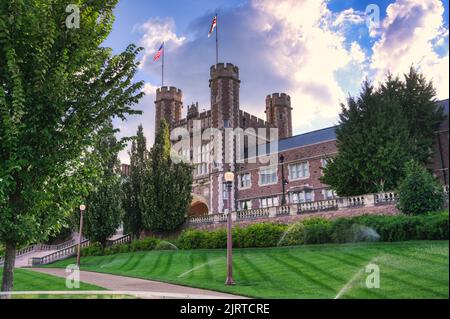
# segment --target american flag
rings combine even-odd
[[[164,42],[163,42],[155,55],[153,59],[153,61],[157,61],[164,53]]]
[[[212,34],[217,25],[217,15],[216,15],[213,20],[211,25],[210,30],[208,34],[208,39]]]

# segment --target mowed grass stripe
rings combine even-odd
[[[448,296],[448,241],[416,241],[401,243],[367,243],[312,245],[307,246],[245,249],[234,249],[233,256],[235,286],[225,286],[226,270],[226,250],[154,251],[123,254],[101,257],[82,257],[82,269],[164,281],[197,287],[263,298],[333,298],[353,278],[354,280],[342,296],[344,298],[444,298]],[[371,262],[379,264],[381,269],[381,289],[369,289],[364,285],[368,274],[364,272],[364,267]],[[74,262],[74,258],[55,263],[52,267],[63,267]],[[198,266],[198,268],[182,277],[177,276]],[[354,277],[358,272],[362,272],[358,277]],[[141,260],[136,256],[144,256]]]
[[[384,266],[382,273],[383,278],[386,278],[394,282],[398,283],[402,285],[407,289],[415,288],[414,289],[426,291],[439,296],[443,297],[447,296],[445,294],[431,288],[430,287],[429,282],[427,286],[425,286],[414,283],[418,281],[423,281],[423,276],[419,273],[416,275],[408,275],[404,269],[400,269],[400,271],[396,271],[381,259],[374,262]],[[364,258],[356,254],[348,253],[350,252],[345,252],[344,255],[350,256],[364,260]],[[403,277],[409,277],[409,280],[401,278]]]

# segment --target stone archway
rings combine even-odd
[[[209,211],[209,210],[206,199],[196,194],[193,194],[193,199],[189,208],[188,212],[188,216],[193,217],[197,216],[208,215]]]

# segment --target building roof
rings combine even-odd
[[[336,135],[335,130],[338,126],[329,127],[317,130],[279,140],[278,151],[284,151],[290,149],[323,142],[334,140],[336,139]],[[449,111],[449,99],[436,102],[444,108],[444,112],[448,117]]]
[[[325,128],[322,129],[294,136],[279,140],[278,148],[280,152],[288,149],[300,147],[332,140],[335,140],[336,138],[335,130],[337,126]]]

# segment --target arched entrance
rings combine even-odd
[[[202,197],[198,195],[194,194],[193,195],[193,199],[189,209],[188,214],[191,217],[206,215],[208,215],[209,211],[209,209],[206,201],[207,200]]]

